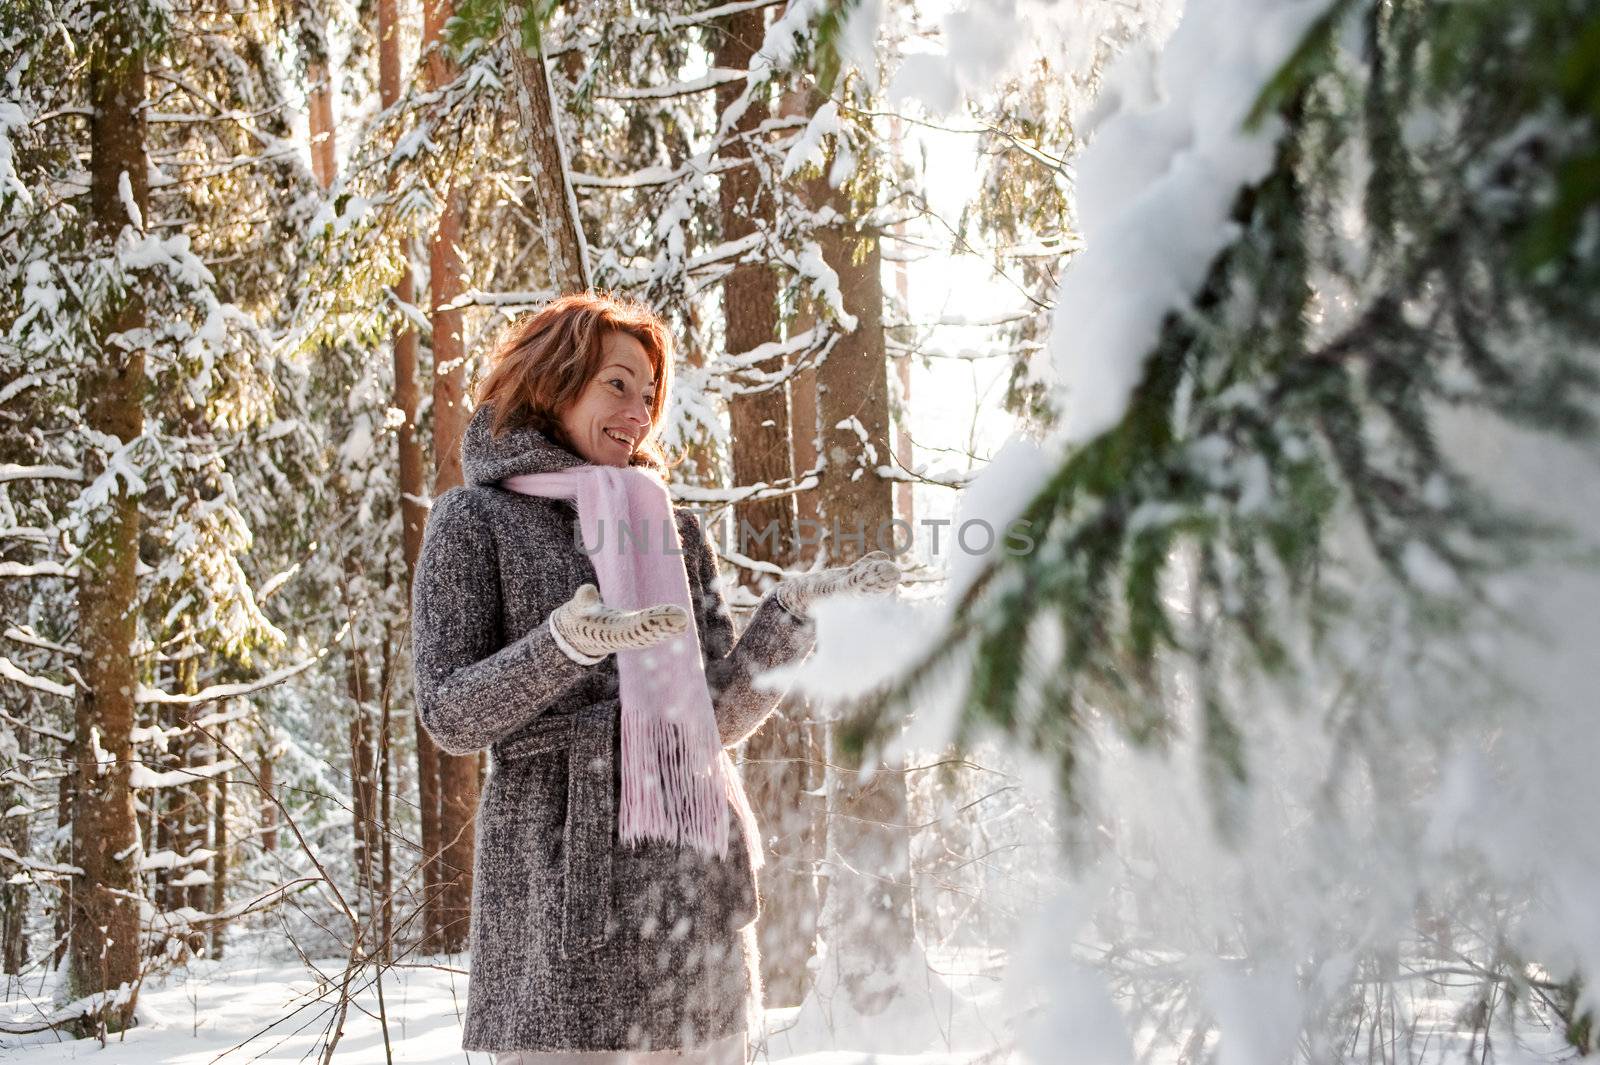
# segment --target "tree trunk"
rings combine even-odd
[[[873,469],[886,460],[889,448],[887,373],[882,317],[881,258],[877,234],[840,226],[820,233],[824,259],[838,273],[845,310],[857,318],[856,330],[840,339],[816,371],[821,450],[826,460],[817,494],[830,565],[848,564],[889,539],[893,514],[892,484]],[[842,984],[860,1015],[879,1014],[901,989],[882,980],[915,948],[913,896],[910,877],[907,791],[904,774],[880,765],[864,784],[861,771],[870,768],[836,745],[829,761],[838,768],[829,821],[832,878],[826,912],[826,932]],[[850,218],[850,203],[837,195],[834,206]]]
[[[0,888],[0,946],[3,950],[0,968],[7,976],[20,974],[27,962],[28,943],[27,926],[27,892],[25,884],[8,879]],[[5,818],[0,824],[0,836],[11,849],[23,857],[29,857],[32,819],[27,813]],[[25,765],[31,762],[31,734],[26,730],[19,730],[15,733],[19,763]],[[18,804],[21,794],[10,782],[0,787],[0,807],[8,811]],[[12,706],[22,720],[33,720],[33,698],[24,694],[21,706]]]
[[[432,246],[433,355],[435,368],[433,405],[435,464],[434,496],[462,483],[460,444],[466,423],[464,358],[460,311],[440,309],[462,291],[457,243],[459,235],[459,206],[452,193]],[[435,754],[438,767],[437,798],[439,805],[439,859],[438,950],[452,954],[465,948],[469,922],[474,841],[474,817],[479,793],[476,756],[452,756],[440,751]]]
[[[69,831],[73,812],[76,805],[76,773],[72,768],[76,758],[76,744],[69,744],[66,749],[66,764],[69,770],[62,774],[58,782],[58,798],[56,822],[56,837],[59,842],[55,850],[55,861],[61,864],[71,864],[74,834]],[[68,878],[60,883],[60,894],[53,914],[52,929],[55,945],[52,954],[52,967],[58,971],[67,955],[74,904],[76,879]]]
[[[423,449],[416,419],[420,396],[417,380],[417,333],[403,316],[393,338],[394,406],[405,415],[397,430],[403,545],[408,590],[419,555],[428,512]],[[378,37],[380,102],[386,109],[399,99],[401,78],[397,0],[378,0]],[[415,303],[414,281],[408,263],[395,287],[395,298],[406,306]]]
[[[448,307],[463,292],[461,256],[459,248],[461,217],[459,194],[452,190],[445,194],[445,202],[430,248],[431,313],[433,370],[433,435],[435,468],[434,497],[463,482],[460,447],[468,419],[461,310]]]
[[[312,61],[308,66],[308,78],[311,83],[308,101],[308,121],[311,137],[311,158],[314,178],[323,189],[330,188],[336,176],[336,145],[332,106],[333,92],[329,66],[325,57]]]
[[[402,315],[393,337],[394,407],[404,415],[396,430],[402,535],[408,597],[420,551],[428,512],[425,463],[417,415],[420,399],[418,380],[418,333]],[[439,851],[438,751],[417,715],[413,716],[423,870],[424,917],[421,931],[425,943],[433,944],[438,937]],[[380,103],[387,108],[399,99],[402,76],[399,42],[401,33],[396,0],[379,0],[377,8]],[[414,281],[408,260],[394,288],[395,299],[403,306],[414,305],[416,297]]]
[[[70,994],[75,998],[129,986],[125,1001],[100,1013],[105,1030],[121,1030],[132,1020],[139,964],[140,846],[131,785],[131,736],[139,678],[133,654],[139,609],[136,569],[140,522],[138,503],[118,477],[104,506],[90,516],[76,588],[84,685],[75,702],[73,862],[84,870],[73,889],[70,937]],[[139,31],[115,4],[96,4],[103,19],[90,52],[91,212],[100,255],[106,254],[125,224],[133,224],[125,198],[148,219],[144,57]],[[101,311],[94,325],[101,342],[100,358],[84,365],[78,388],[86,426],[126,443],[144,431],[145,354],[116,339],[144,326],[145,313],[136,285]],[[106,471],[98,447],[85,456],[86,484]]]
[[[352,836],[353,858],[356,877],[358,910],[364,909],[373,897],[373,868],[376,857],[376,795],[374,747],[369,710],[370,695],[365,656],[355,642],[358,638],[357,627],[352,625],[350,632],[351,646],[347,651],[347,692],[350,698],[349,734],[353,832]]]
[[[558,293],[588,290],[590,284],[586,248],[576,197],[569,183],[567,158],[555,112],[553,95],[542,46],[530,53],[521,47],[523,8],[518,3],[507,6],[505,41],[511,57],[518,111],[527,148],[529,173],[532,179],[531,206],[538,218],[541,236],[544,244],[550,289]]]
[[[225,773],[213,778],[211,821],[211,834],[213,854],[211,861],[211,881],[209,895],[209,909],[215,913],[225,909],[229,851],[230,847],[227,831],[228,783]],[[210,956],[214,959],[222,959],[224,950],[225,922],[218,921],[212,926],[210,941]],[[219,757],[225,753],[226,722],[219,722],[216,727],[218,742],[216,749]]]
[[[736,395],[730,401],[733,476],[736,484],[777,483],[792,477],[787,390],[780,385]],[[763,262],[745,262],[734,267],[722,284],[727,351],[738,356],[779,339],[778,275]],[[788,558],[794,533],[794,507],[790,495],[735,505],[739,550],[761,560],[783,563]],[[774,213],[773,190],[764,188],[755,165],[746,165],[721,175],[720,200],[723,240],[735,240],[772,227]],[[713,66],[726,69],[748,69],[764,35],[764,12],[752,9],[722,20]],[[736,133],[749,133],[769,116],[765,102],[754,99],[734,127]],[[741,138],[726,145],[719,154],[726,160],[748,160],[752,154],[749,141]],[[730,83],[717,89],[718,111],[724,110],[739,97],[742,86]],[[775,355],[751,367],[759,374],[780,374],[785,367],[782,355]]]
[[[807,962],[814,953],[818,905],[813,866],[807,853],[813,812],[804,799],[807,766],[804,700],[788,700],[744,746],[742,771],[767,844],[768,860],[761,879],[762,917],[757,929],[766,1002],[772,1006],[798,1005],[808,986]],[[781,384],[735,395],[730,401],[733,479],[735,484],[780,483],[793,477],[787,387]],[[779,339],[778,275],[762,261],[737,264],[722,283],[727,351],[739,355]],[[794,558],[795,510],[792,495],[735,505],[734,542],[740,552],[756,560],[788,566]],[[723,173],[720,180],[721,239],[732,240],[773,228],[775,189],[763,185],[759,169],[749,164]],[[764,11],[751,9],[721,20],[712,65],[724,69],[747,70],[764,38]],[[764,97],[753,99],[733,127],[735,134],[751,134],[769,115]],[[750,160],[753,148],[747,138],[725,144],[719,155],[727,161]],[[741,96],[743,83],[732,83],[716,89],[718,112],[723,112]],[[760,374],[781,375],[785,361],[780,354],[752,366]],[[758,594],[764,589],[756,575],[740,570],[742,581]]]
[[[269,852],[276,850],[278,840],[275,774],[276,753],[270,728],[264,728],[261,745],[257,759],[257,775],[260,789],[261,847]]]
[[[889,428],[886,355],[882,324],[883,290],[879,273],[881,262],[878,235],[835,228],[819,233],[824,260],[838,273],[844,308],[858,319],[855,331],[841,337],[816,371],[820,445],[827,462],[820,476],[818,495],[829,565],[847,565],[877,546],[881,534],[886,540],[892,531],[887,524],[893,517],[892,483],[874,470],[887,459]]]
[[[333,91],[324,13],[317,0],[298,0],[291,13],[298,24],[298,44],[306,66],[307,90],[307,116],[313,177],[320,187],[326,191],[336,178],[336,147],[333,114]]]
[[[895,429],[894,446],[895,466],[914,469],[914,445],[910,434],[911,384],[912,356],[908,353],[892,360],[898,386],[897,402],[891,404]],[[895,485],[895,516],[915,531],[913,481],[897,481]],[[902,313],[909,317],[909,271],[903,257],[897,257],[894,264],[896,293]],[[893,152],[898,160],[902,154],[902,123],[897,116],[890,123]],[[896,236],[903,238],[906,232],[906,224],[901,220],[892,227]],[[905,246],[902,242],[899,251],[904,252]],[[913,534],[911,546],[916,545]]]
[[[791,442],[792,464],[797,477],[817,467],[819,456],[818,445],[817,376],[815,366],[809,364],[793,374],[789,382],[791,413]],[[803,566],[815,558],[818,548],[815,532],[819,518],[818,493],[812,490],[795,495],[797,531],[801,540],[795,562]],[[779,112],[786,118],[809,114],[815,105],[811,93],[801,90],[784,93]],[[816,323],[815,312],[803,295],[788,332],[792,337],[813,328]],[[811,207],[817,206],[825,195],[826,185],[820,181],[805,182],[804,193]]]
[[[434,372],[432,415],[434,420],[435,497],[463,482],[459,447],[468,418],[465,403],[465,374],[461,311],[444,308],[463,291],[459,246],[461,213],[458,193],[449,189],[430,251],[431,267],[432,348]],[[469,927],[474,847],[474,822],[479,790],[476,756],[457,757],[436,751],[439,813],[439,893],[437,950],[452,953],[465,949]],[[440,49],[429,46],[441,39],[444,22],[453,14],[449,0],[433,0],[425,5],[424,43],[429,87],[436,88],[448,82],[455,73]]]
[[[182,808],[184,796],[181,788],[152,790],[145,802],[147,813],[143,836],[156,853],[169,850],[178,853],[180,846]],[[168,912],[184,904],[176,897],[170,882],[173,878],[173,870],[158,867],[151,872],[145,888],[157,907]],[[151,751],[149,758],[159,771],[168,771],[179,758],[184,757],[184,745],[189,737],[182,734],[169,742],[165,752]],[[158,661],[154,672],[157,684],[177,691],[172,672]],[[166,709],[157,705],[154,720],[140,720],[139,725],[154,724],[161,728],[169,723],[159,717]],[[152,946],[155,953],[164,950],[164,944],[157,944]]]
[[[180,858],[187,858],[206,848],[211,804],[212,779],[200,778],[177,789],[180,793],[181,813],[176,850]],[[182,767],[210,763],[220,756],[219,749],[192,730],[184,734],[178,757]],[[200,690],[200,656],[192,654],[178,664],[178,691],[192,695]],[[208,884],[191,883],[178,888],[172,896],[178,905],[204,912],[209,896]],[[202,704],[184,708],[183,719],[186,725],[208,713],[210,708]],[[180,881],[200,866],[179,866],[174,872]],[[192,947],[198,951],[199,943],[191,943]]]
[[[346,690],[350,701],[348,729],[352,823],[352,854],[356,880],[356,909],[365,912],[373,896],[372,876],[376,852],[376,795],[374,741],[371,724],[371,686],[358,615],[363,606],[360,589],[364,570],[360,559],[352,553],[345,557],[342,590],[349,622],[348,645],[345,650]]]
[[[391,738],[393,675],[395,662],[392,626],[385,624],[385,646],[384,677],[377,754],[379,770],[379,814],[378,837],[380,845],[381,907],[381,958],[387,962],[391,957],[393,930],[393,896],[392,797]]]
[[[352,616],[346,655],[346,688],[351,700],[349,731],[353,862],[356,874],[358,910],[369,905],[373,895],[372,874],[376,848],[374,760],[369,711],[370,692],[365,658],[360,643],[360,628]],[[323,190],[331,186],[337,176],[330,72],[321,25],[304,35],[318,50],[308,65],[309,87],[308,111],[314,175]],[[359,607],[360,578],[363,572],[360,558],[352,553],[345,557],[343,592],[348,613],[353,614]]]

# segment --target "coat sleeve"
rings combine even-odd
[[[763,671],[803,657],[811,651],[815,637],[815,624],[794,616],[770,593],[763,598],[743,632],[736,637],[733,623],[720,587],[717,561],[696,514],[685,510],[684,549],[687,564],[697,568],[702,595],[696,609],[707,679],[722,743],[730,747],[744,741],[760,727],[782,699],[785,691],[757,689],[752,682]]]
[[[412,591],[412,646],[416,699],[422,724],[445,753],[463,754],[485,748],[542,714],[593,667],[579,664],[560,650],[545,623],[509,644],[505,643],[496,546],[488,528],[472,512],[464,489],[452,489],[436,499],[428,520]]]

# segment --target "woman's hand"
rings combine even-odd
[[[686,632],[691,619],[683,607],[673,604],[663,604],[632,611],[613,609],[604,605],[594,584],[585,582],[569,601],[556,608],[549,617],[550,629],[557,643],[568,656],[584,664],[595,664],[607,655],[618,650],[645,648]]]
[[[900,568],[886,552],[877,549],[848,566],[830,568],[786,578],[777,584],[774,592],[783,606],[798,617],[807,618],[810,604],[818,599],[838,594],[881,595],[892,593],[899,585],[901,578]]]

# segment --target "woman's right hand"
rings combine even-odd
[[[677,604],[662,604],[631,611],[614,609],[604,605],[594,584],[585,582],[569,601],[556,608],[549,617],[549,626],[557,643],[566,654],[584,664],[595,664],[607,655],[621,649],[640,649],[649,647],[687,631],[690,620],[688,612]]]

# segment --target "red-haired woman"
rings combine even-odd
[[[514,325],[483,378],[462,446],[464,485],[439,495],[431,510],[413,592],[413,658],[420,719],[443,751],[458,755],[490,748],[494,764],[477,815],[466,1049],[492,1051],[501,1065],[639,1065],[646,1062],[742,1064],[759,997],[753,930],[759,845],[738,777],[725,752],[758,728],[782,695],[753,684],[762,671],[809,653],[813,631],[805,612],[815,597],[846,591],[886,593],[899,581],[899,569],[882,554],[778,582],[737,640],[721,594],[715,558],[696,516],[669,503],[658,434],[672,373],[671,335],[651,310],[604,294],[566,296]]]

